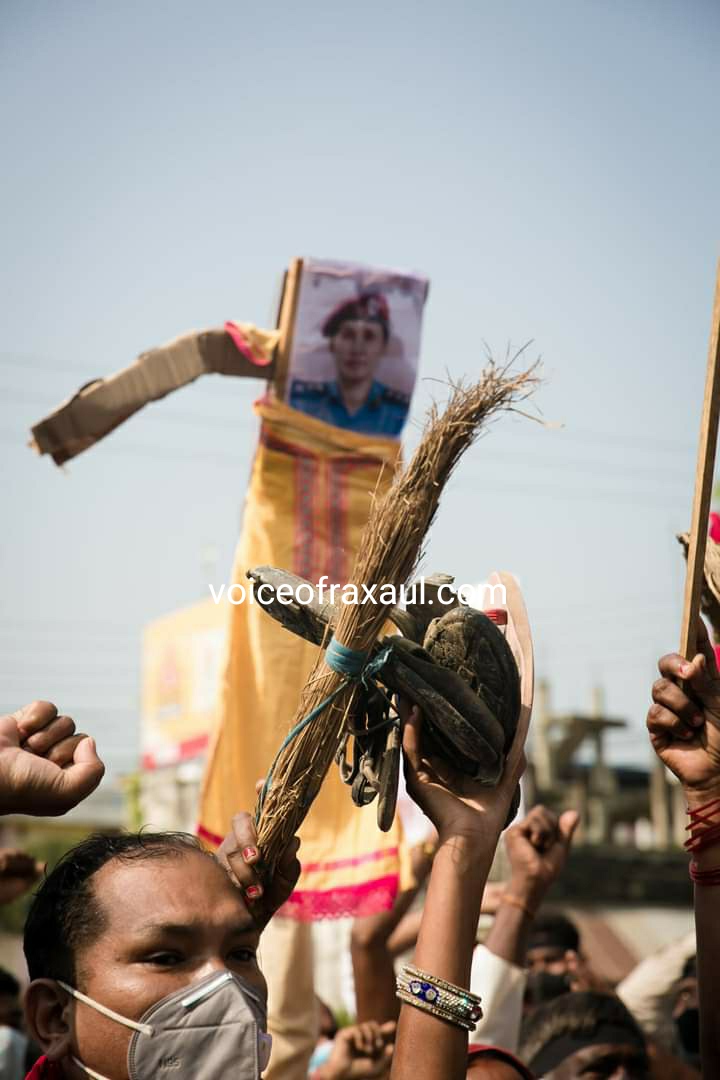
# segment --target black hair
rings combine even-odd
[[[626,1030],[629,1041],[640,1046],[645,1046],[644,1036],[638,1024],[623,1003],[614,995],[592,991],[566,993],[533,1009],[523,1023],[520,1039],[520,1057],[532,1067],[533,1060],[550,1043],[564,1036],[587,1037],[590,1043],[595,1031],[602,1026]]]
[[[580,936],[576,925],[568,918],[560,912],[548,912],[535,918],[530,933],[527,946],[528,950],[541,947],[560,947],[566,950],[578,951],[580,943]]]
[[[0,967],[0,995],[5,996],[18,996],[20,992],[20,985],[17,979],[11,973]]]
[[[105,914],[93,890],[92,877],[107,863],[114,859],[134,860],[181,856],[192,850],[206,853],[198,839],[190,834],[178,832],[154,832],[126,833],[114,835],[94,834],[67,852],[46,877],[33,897],[25,925],[23,947],[30,978],[55,978],[74,984],[76,977],[76,953],[78,948],[92,943],[105,927]]]
[[[683,967],[681,978],[683,979],[692,978],[697,978],[697,956],[692,954],[686,961]]]
[[[333,1040],[338,1031],[338,1024],[334,1014],[329,1005],[318,996],[316,994],[315,998],[316,1008],[319,1020],[318,1019],[319,1034]]]

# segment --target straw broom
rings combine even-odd
[[[533,392],[538,382],[535,365],[517,375],[509,373],[509,364],[499,368],[491,363],[475,385],[455,385],[442,415],[434,404],[428,413],[422,439],[406,469],[397,476],[384,498],[374,501],[362,537],[349,584],[370,586],[392,584],[396,591],[408,581],[422,553],[425,536],[436,514],[442,490],[461,456],[498,412],[510,411]],[[346,718],[352,715],[359,691],[358,683],[349,683],[280,753],[274,765],[270,785],[258,805],[258,844],[269,873],[304,819],[334,759],[342,739]],[[336,640],[351,649],[369,652],[383,627],[392,604],[377,603],[343,604],[335,632]],[[346,677],[330,669],[320,655],[305,687],[290,730],[346,681]]]

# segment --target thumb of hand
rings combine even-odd
[[[59,790],[67,804],[66,809],[70,808],[86,798],[99,784],[105,772],[105,766],[97,753],[95,742],[92,737],[86,736],[75,747],[72,763],[60,772]]]
[[[687,683],[694,691],[702,706],[710,712],[717,713],[720,709],[720,688],[714,656],[710,659],[706,652],[700,652],[687,664],[684,677]]]
[[[5,748],[12,747],[19,747],[20,741],[17,725],[16,714],[8,714],[0,716],[0,741]]]
[[[579,822],[579,815],[577,811],[573,810],[568,810],[561,815],[558,821],[559,832],[565,846],[569,848],[572,842],[573,836]]]

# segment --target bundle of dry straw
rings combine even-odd
[[[406,469],[396,479],[384,497],[374,502],[363,533],[350,584],[358,585],[391,584],[397,589],[408,581],[422,553],[424,539],[436,513],[442,491],[460,457],[498,412],[511,411],[531,394],[538,382],[535,365],[520,374],[510,374],[509,364],[499,368],[490,363],[476,384],[454,386],[447,406],[441,415],[434,404],[428,415],[421,441]],[[274,766],[271,784],[259,809],[258,842],[266,866],[270,872],[305,817],[337,753],[347,717],[352,714],[358,685],[350,682],[327,707],[284,748]],[[335,634],[337,641],[353,650],[370,651],[383,627],[391,605],[378,603],[343,604]],[[303,692],[291,729],[343,684],[345,677],[330,669],[320,656]]]

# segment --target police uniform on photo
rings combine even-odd
[[[372,382],[367,398],[359,410],[352,414],[347,411],[337,381],[310,381],[302,379],[292,379],[288,404],[315,418],[353,432],[395,437],[399,435],[406,419],[410,401],[409,396],[391,388],[376,380]],[[371,291],[342,302],[329,316],[321,328],[325,338],[333,338],[345,320],[361,320],[377,323],[381,328],[386,345],[390,335],[390,315],[387,300],[380,292]]]
[[[409,396],[386,386],[374,379],[364,404],[353,414],[349,413],[342,399],[336,380],[315,382],[296,379],[291,382],[289,405],[317,419],[353,432],[390,436],[399,436],[406,419],[410,401]]]

